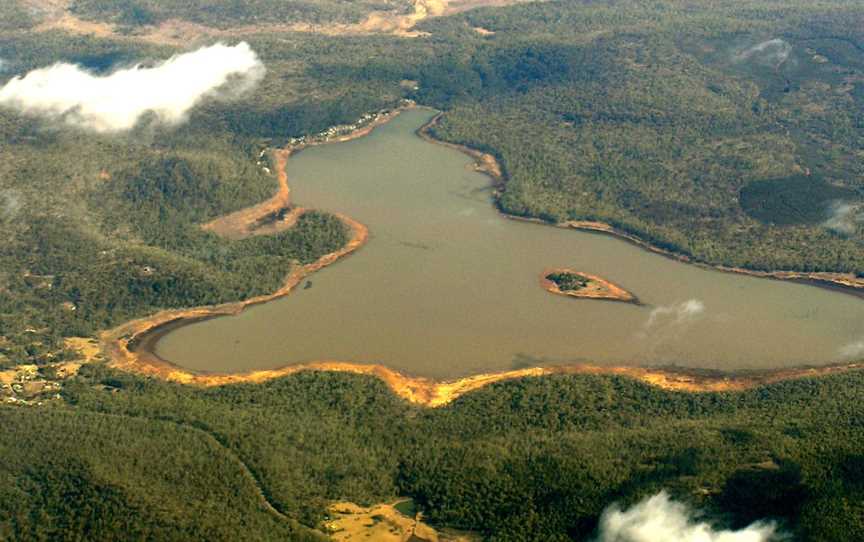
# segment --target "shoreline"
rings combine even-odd
[[[695,259],[685,254],[662,248],[638,236],[615,227],[605,222],[588,220],[573,220],[557,223],[548,222],[538,218],[515,215],[503,211],[496,204],[496,208],[500,214],[508,219],[613,236],[653,253],[684,263],[720,272],[741,274],[755,277],[794,282],[825,288],[864,298],[864,278],[858,278],[850,273],[828,272],[777,271],[762,271],[718,264],[713,264]],[[478,160],[475,169],[492,177],[494,187],[499,190],[503,188],[506,182],[506,178],[496,158],[492,155],[464,145],[439,140],[430,134],[430,130],[444,114],[439,113],[416,131],[426,141],[458,150]]]
[[[349,133],[322,140],[305,140],[301,143],[289,144],[282,148],[273,151],[274,163],[278,186],[276,193],[268,199],[253,206],[241,209],[214,219],[201,225],[202,229],[230,239],[240,239],[256,235],[267,235],[277,233],[291,228],[299,217],[310,209],[292,206],[291,201],[291,192],[287,174],[287,163],[289,158],[307,148],[332,143],[344,142],[366,136],[379,126],[387,123],[405,110],[416,108],[415,104],[406,104],[385,113],[381,113],[371,121]],[[283,211],[287,212],[283,217],[268,221],[272,217]]]
[[[170,330],[202,320],[223,316],[237,315],[250,306],[268,302],[288,295],[309,275],[356,251],[368,241],[369,232],[365,225],[343,214],[331,213],[349,228],[349,241],[341,249],[324,255],[314,262],[294,268],[288,274],[280,287],[274,292],[235,302],[181,309],[165,309],[154,314],[130,321],[100,333],[98,339],[103,351],[108,359],[107,366],[136,374],[159,377],[171,381],[189,383],[195,382],[199,375],[160,358],[153,350],[156,341]],[[291,206],[287,170],[288,158],[306,148],[322,144],[349,141],[369,134],[377,127],[387,123],[405,110],[417,107],[411,103],[382,114],[367,124],[349,133],[321,141],[306,141],[274,151],[278,189],[272,197],[260,203],[217,218],[201,225],[203,229],[231,239],[240,239],[256,235],[277,233],[292,228],[299,217],[312,209]],[[288,211],[281,219],[261,224],[263,220],[281,211]]]
[[[465,394],[494,383],[528,377],[583,374],[623,376],[671,391],[698,393],[705,392],[740,391],[785,380],[819,376],[864,369],[864,363],[723,373],[695,369],[604,366],[585,364],[529,368],[491,373],[485,373],[444,381],[406,375],[380,364],[364,364],[336,361],[319,361],[270,369],[231,373],[203,373],[185,369],[160,358],[152,349],[159,337],[175,328],[205,319],[238,314],[248,307],[286,296],[309,275],[351,254],[368,242],[367,227],[345,215],[332,213],[350,228],[351,237],[344,247],[309,264],[292,269],[279,289],[272,293],[224,304],[183,309],[166,309],[150,316],[130,321],[100,334],[99,339],[109,367],[173,382],[207,387],[244,383],[259,383],[305,371],[330,371],[374,376],[382,380],[395,394],[412,403],[432,408],[446,405]],[[275,151],[279,187],[275,196],[256,205],[213,220],[201,226],[220,235],[248,236],[279,231],[292,227],[297,218],[311,209],[290,206],[290,189],[287,176],[287,160],[293,154],[307,147],[328,143],[344,142],[367,135],[403,112],[419,106],[409,104],[383,114],[370,123],[347,134],[323,141],[306,142]],[[475,170],[488,174],[499,187],[504,180],[503,170],[492,155],[461,145],[439,141],[427,132],[443,114],[439,113],[417,130],[417,135],[427,141],[459,150],[475,159]],[[674,255],[600,222],[568,222],[556,226],[611,234],[657,253],[680,259]],[[283,210],[289,211],[281,220],[261,226],[259,221]],[[518,217],[502,213],[506,218],[551,225],[538,219]],[[780,280],[800,280],[796,277],[757,275]],[[684,261],[723,271],[738,272],[685,260]],[[842,290],[850,294],[852,286],[842,285]]]
[[[712,264],[694,259],[684,254],[661,248],[637,236],[616,228],[606,223],[594,221],[567,221],[559,224],[551,224],[557,227],[610,235],[656,254],[684,263],[705,269],[728,273],[732,273],[768,279],[794,282],[833,290],[855,296],[864,298],[864,279],[855,278],[852,274],[831,272],[768,271],[762,271],[717,264]],[[505,215],[512,219],[549,224],[537,219]]]
[[[783,381],[825,376],[864,369],[861,363],[820,367],[728,373],[693,369],[604,366],[585,364],[528,368],[494,373],[483,373],[453,380],[437,381],[429,378],[408,376],[380,364],[363,364],[333,361],[323,361],[289,366],[273,369],[234,373],[203,374],[185,370],[154,357],[136,357],[133,366],[110,365],[136,374],[187,385],[210,387],[238,384],[258,384],[303,372],[340,372],[379,378],[393,393],[410,403],[429,408],[444,407],[464,395],[492,384],[525,378],[576,375],[613,376],[628,378],[668,391],[688,393],[740,392]]]

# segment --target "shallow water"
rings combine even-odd
[[[659,256],[612,237],[509,220],[494,211],[489,178],[470,169],[471,159],[458,151],[423,141],[414,132],[433,114],[426,110],[411,110],[362,139],[307,149],[289,160],[288,171],[293,200],[300,205],[347,214],[370,227],[370,241],[358,252],[311,276],[312,288],[299,288],[286,298],[250,308],[238,316],[217,318],[189,325],[166,334],[155,346],[158,356],[192,370],[225,372],[267,368],[319,360],[381,363],[411,375],[444,378],[537,365],[583,362],[613,365],[670,365],[727,370],[774,368],[844,361],[864,338],[864,301],[822,288],[706,270]],[[540,288],[539,275],[548,267],[568,267],[605,277],[636,294],[647,306],[560,297]]]

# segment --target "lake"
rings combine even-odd
[[[370,241],[356,253],[310,276],[311,288],[300,286],[287,297],[249,308],[240,315],[195,322],[167,333],[156,343],[155,354],[181,367],[202,372],[236,372],[324,360],[383,364],[410,375],[443,379],[530,366],[591,362],[600,365],[672,365],[728,371],[828,364],[864,356],[864,302],[853,296],[811,286],[714,271],[668,259],[607,235],[569,230],[507,219],[493,208],[490,178],[471,169],[472,159],[455,150],[421,140],[414,132],[434,114],[427,109],[412,109],[361,139],[309,148],[288,159],[288,175],[295,204],[349,215],[370,227]],[[604,277],[636,294],[645,306],[558,296],[544,291],[538,283],[544,268],[567,267]]]

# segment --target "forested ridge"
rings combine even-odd
[[[306,213],[294,229],[278,235],[232,241],[201,230],[200,223],[268,198],[277,187],[262,151],[411,99],[445,111],[433,135],[493,154],[505,169],[495,204],[508,213],[548,220],[598,220],[699,261],[752,268],[864,272],[862,203],[864,130],[864,2],[856,1],[560,1],[478,10],[421,23],[426,38],[408,39],[385,35],[327,35],[286,32],[243,35],[268,68],[256,91],[238,100],[203,102],[179,128],[142,123],[126,135],[96,135],[0,107],[0,370],[33,362],[41,379],[54,380],[58,362],[76,357],[63,343],[162,309],[232,301],[274,290],[290,269],[340,247],[347,238],[343,224],[327,213]],[[433,523],[472,530],[491,540],[589,539],[602,510],[614,501],[629,504],[665,488],[728,527],[772,517],[798,540],[855,540],[864,530],[864,436],[861,373],[787,382],[736,394],[670,393],[618,377],[546,377],[498,384],[467,395],[444,409],[426,410],[403,403],[375,378],[308,372],[266,383],[199,390],[85,365],[77,378],[59,380],[25,407],[0,406],[0,540],[220,540],[313,539],[327,503],[340,498],[367,504],[410,495]],[[136,29],[174,17],[227,29],[275,18],[285,22],[357,22],[371,9],[407,9],[397,2],[199,2],[75,0],[70,7],[81,18],[118,24],[115,37],[32,31],[42,13],[26,0],[0,4],[0,85],[15,75],[58,62],[78,63],[97,73],[166,59],[182,49],[136,40]],[[2,387],[4,401],[29,393],[23,385]],[[287,520],[263,506],[256,484],[270,502]]]
[[[586,540],[592,535],[600,512],[613,501],[626,505],[663,489],[701,509],[720,526],[739,527],[760,519],[774,519],[795,539],[820,541],[855,540],[864,530],[864,443],[861,372],[786,382],[739,393],[692,394],[665,391],[624,378],[597,376],[558,376],[503,382],[464,396],[445,408],[429,409],[404,403],[375,378],[335,373],[301,373],[264,384],[202,389],[156,381],[90,366],[64,388],[62,402],[43,408],[2,408],[0,484],[0,535],[14,539],[112,539],[127,530],[140,539],[276,539],[320,525],[327,502],[346,499],[368,504],[411,495],[431,522],[475,531],[489,540]],[[288,517],[287,521],[265,510],[238,459],[246,464],[273,505]]]

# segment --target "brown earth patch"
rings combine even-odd
[[[34,30],[38,32],[61,30],[72,34],[93,36],[101,38],[112,38],[116,37],[114,26],[106,23],[83,20],[67,12],[43,22],[36,26]]]
[[[542,1],[544,0],[450,0],[445,2],[446,8],[441,15],[450,15],[484,7],[504,7],[512,5]]]
[[[60,31],[75,34],[130,41],[136,41],[185,47],[210,40],[268,33],[312,33],[333,36],[376,34],[389,34],[410,38],[428,35],[415,29],[416,25],[427,18],[445,16],[481,7],[503,6],[537,0],[414,0],[413,11],[407,15],[392,11],[377,11],[369,13],[364,20],[356,23],[322,23],[303,22],[244,25],[227,28],[218,28],[180,19],[169,19],[154,25],[132,28],[121,28],[109,22],[83,20],[69,11],[70,0],[22,0],[23,4],[33,9],[41,21],[35,28],[37,32]]]
[[[64,344],[67,349],[74,351],[78,354],[78,359],[68,362],[62,363],[56,366],[60,372],[70,375],[76,374],[79,367],[83,364],[91,363],[102,359],[102,346],[97,339],[86,337],[68,337],[64,339]]]
[[[423,522],[420,517],[409,517],[400,513],[395,507],[399,503],[374,505],[370,507],[363,507],[350,502],[337,502],[328,507],[327,513],[332,517],[322,525],[333,541],[364,540],[373,540],[377,542],[406,542],[413,541],[436,542],[469,542],[476,539],[467,535],[438,531]]]

